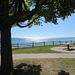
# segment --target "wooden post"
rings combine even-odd
[[[61,41],[59,41],[59,42],[61,46]]]
[[[71,43],[72,45],[72,41],[71,39]]]
[[[34,47],[34,42],[32,42],[32,47]]]
[[[53,40],[53,44],[54,46],[54,42]]]
[[[17,48],[19,48],[19,43],[17,43]]]
[[[69,44],[67,44],[67,50],[69,50]]]
[[[67,44],[67,41],[64,42]]]
[[[45,47],[45,42],[43,42],[43,43]]]

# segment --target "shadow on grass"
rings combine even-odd
[[[40,75],[40,73],[42,70],[40,65],[28,65],[24,63],[20,63],[22,64],[17,65],[14,70],[13,73],[13,75]]]
[[[28,65],[24,63],[22,63],[18,65],[14,68],[13,73],[13,75],[40,75],[40,73],[42,70],[40,65]],[[1,75],[1,66],[0,68],[0,75]]]
[[[42,70],[40,65],[28,65],[24,63],[20,63],[22,64],[17,65],[13,71],[13,75],[40,75],[40,73]],[[67,72],[63,70],[62,69],[59,73],[58,71],[58,75],[70,75],[69,72]],[[1,66],[0,68],[0,75],[1,75]]]
[[[69,73],[62,70],[57,74],[60,75],[71,75]]]

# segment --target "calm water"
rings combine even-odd
[[[12,44],[21,43],[26,43],[39,42],[44,42],[57,41],[75,41],[75,37],[70,37],[66,38],[51,38],[39,39],[34,39],[22,38],[14,38],[10,39],[12,40]]]

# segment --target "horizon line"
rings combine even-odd
[[[65,36],[53,37],[38,37],[34,36],[36,37],[31,36],[33,37],[10,37],[13,38],[30,38],[28,39],[33,38],[37,38],[35,39],[41,38],[39,39],[46,38],[71,38],[75,37],[75,36]]]

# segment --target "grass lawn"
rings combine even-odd
[[[14,54],[27,53],[60,53],[62,52],[54,51],[50,49],[52,47],[59,46],[61,45],[50,45],[46,46],[38,46],[33,48],[31,47],[26,48],[28,47],[25,48],[15,49],[14,48],[12,53]]]
[[[60,58],[58,59],[31,59],[17,60],[14,61],[14,69],[15,67],[14,75],[75,75],[75,59],[71,59],[67,58],[63,59],[65,58]],[[60,73],[62,74],[59,74]]]

